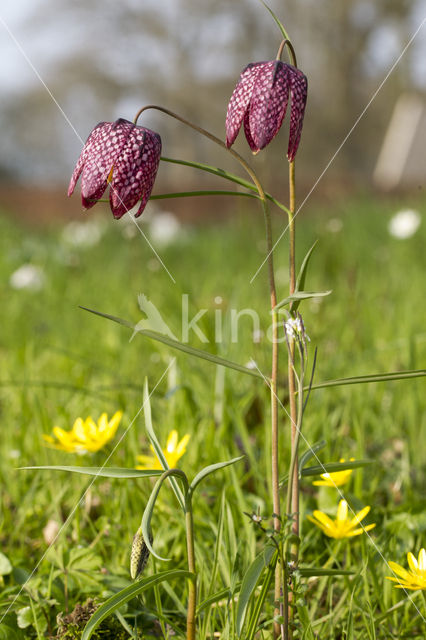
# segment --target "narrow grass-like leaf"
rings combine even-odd
[[[260,0],[264,7],[266,8],[273,18],[279,29],[284,39],[289,40],[291,40],[290,39],[284,27],[281,22],[275,14],[271,9],[264,1],[265,0]]]
[[[362,384],[409,379],[426,376],[426,369],[421,369],[419,370],[410,370],[366,375],[362,376],[357,376],[326,381],[315,384],[310,387],[312,390],[331,387],[358,384]],[[308,387],[304,387],[304,391],[308,389]]]
[[[144,385],[143,402],[145,422],[145,426],[148,437],[164,470],[168,470],[170,468],[161,446],[155,434],[152,422],[151,406],[147,378],[145,378]],[[185,507],[185,500],[183,494],[174,477],[169,477],[170,483],[178,501],[183,511]]]
[[[354,469],[371,465],[376,464],[376,460],[364,459],[342,462],[326,463],[322,465],[318,465],[306,468],[301,471],[301,476],[305,477],[310,476],[316,475],[320,475],[324,473],[329,473],[347,470],[350,469]]]
[[[194,478],[190,485],[190,490],[193,492],[198,485],[205,477],[214,472],[227,466],[234,464],[239,461],[245,457],[244,455],[227,461],[221,462],[210,465],[201,470]]]
[[[150,196],[150,200],[158,200],[179,198],[188,197],[217,196],[231,196],[257,198],[259,197],[254,193],[250,193],[239,191],[217,190],[201,190],[199,191],[187,191],[159,194],[152,196]],[[110,201],[106,200],[108,202]]]
[[[161,160],[170,163],[196,168],[228,180],[246,188],[258,194],[257,188],[253,183],[220,168],[215,167],[202,163],[169,158],[165,157],[161,157]],[[282,203],[276,199],[266,191],[264,196],[270,201],[288,214],[290,213],[288,208]],[[151,196],[152,200],[156,196]]]
[[[254,559],[244,576],[241,585],[240,593],[237,606],[236,625],[237,634],[240,635],[245,621],[248,604],[251,597],[265,569],[270,563],[272,558],[276,552],[275,546],[271,544],[267,544],[261,553]]]
[[[255,601],[253,609],[247,623],[247,629],[245,637],[245,640],[253,640],[257,630],[259,617],[261,613],[274,576],[276,563],[278,558],[278,551],[275,551],[274,555],[267,569],[265,577],[259,595]]]
[[[153,331],[137,329],[136,325],[128,321],[115,316],[80,306],[80,308],[94,314],[116,322],[133,330],[137,333],[167,345],[172,348],[196,357],[246,374],[264,380],[264,376],[260,372],[255,369],[250,369],[221,357],[193,347],[172,339],[165,335]]]
[[[164,481],[172,476],[185,478],[185,474],[179,469],[169,469],[168,471],[170,472],[168,476],[164,475],[168,472],[163,472],[163,476],[158,479],[152,491],[147,503],[142,517],[141,526],[144,541],[148,549],[153,556],[162,561],[169,561],[170,559],[159,556],[154,550],[150,541],[151,533],[151,521],[157,497]]]
[[[162,475],[163,471],[154,469],[148,470],[141,470],[130,468],[109,467],[59,466],[47,465],[45,466],[35,466],[21,467],[20,470],[52,470],[63,471],[101,477],[114,478],[124,478],[128,479],[137,478],[144,478]]]
[[[318,567],[297,567],[297,571],[301,577],[309,577],[332,576],[341,576],[354,575],[354,572],[349,570],[333,569],[329,569]]]
[[[328,442],[326,440],[322,440],[315,443],[306,451],[301,455],[299,462],[299,469],[302,471],[311,458],[315,456],[317,452],[324,448]]]
[[[326,290],[328,291],[316,292],[300,291],[296,291],[291,295],[285,298],[281,301],[275,306],[274,310],[278,310],[283,307],[287,305],[296,301],[300,301],[306,299],[328,296],[331,292],[332,294],[332,290]]]
[[[296,281],[295,290],[298,291],[303,291],[305,283],[309,262],[313,252],[319,240],[316,240],[310,248],[304,258],[297,277]],[[292,307],[292,311],[296,311],[301,301],[295,301]]]
[[[210,596],[201,602],[197,608],[197,615],[206,609],[210,608],[214,604],[224,599],[228,600],[232,595],[232,593],[229,587],[223,589]],[[242,583],[238,583],[235,587],[233,591],[234,593],[238,591]]]
[[[139,595],[148,589],[159,583],[173,579],[185,579],[183,578],[193,579],[195,575],[190,572],[183,570],[176,569],[163,572],[137,582],[123,589],[106,600],[95,612],[86,625],[81,636],[82,640],[89,640],[96,629],[103,620],[110,615],[117,609],[133,598]]]

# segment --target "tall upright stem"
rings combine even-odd
[[[278,315],[275,309],[277,300],[274,271],[272,234],[270,213],[266,199],[262,200],[265,219],[266,239],[267,240],[268,272],[272,321],[272,366],[270,387],[271,393],[271,462],[272,484],[272,494],[274,518],[274,530],[277,534],[281,529],[280,513],[279,479],[278,438],[278,401],[277,390],[278,368]],[[282,573],[278,562],[275,572],[275,601],[281,600],[281,590],[282,584],[281,577]],[[275,622],[275,636],[277,637],[280,632],[280,626]]]
[[[187,620],[187,640],[195,640],[196,630],[195,616],[196,614],[196,591],[197,587],[196,582],[196,570],[195,559],[194,538],[193,519],[191,499],[190,496],[186,503],[186,516],[185,514],[186,524],[187,550],[188,566],[188,570],[194,574],[194,578],[189,580],[188,595]]]

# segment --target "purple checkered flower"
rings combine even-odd
[[[90,133],[75,167],[68,190],[68,196],[72,195],[78,179],[82,173],[81,188],[82,205],[86,209],[92,208],[102,196],[110,183],[109,197],[112,213],[117,220],[142,200],[135,217],[140,216],[146,205],[151,193],[160,161],[161,147],[161,138],[157,133],[123,119],[112,122],[101,122]]]
[[[243,71],[231,97],[228,107],[226,119],[226,145],[228,149],[233,144],[243,123],[246,138],[252,152],[256,153],[268,145],[279,131],[286,113],[289,98],[291,94],[290,134],[287,155],[289,161],[294,160],[300,140],[307,97],[307,78],[300,70],[279,60],[249,64]]]

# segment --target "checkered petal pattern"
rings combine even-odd
[[[290,87],[288,66],[278,61],[272,61],[263,64],[258,73],[252,93],[250,102],[249,121],[252,138],[259,151],[268,145],[277,134],[282,124],[287,108]]]
[[[120,218],[141,199],[141,203],[135,217],[141,215],[151,194],[160,161],[161,149],[161,139],[159,135],[150,130],[143,127],[134,127],[122,152],[115,165],[110,192],[110,201],[111,209],[115,218]]]
[[[105,122],[99,123],[89,135],[73,173],[67,194],[72,195],[78,179],[82,173],[81,188],[82,205],[86,209],[91,208],[103,194],[110,182],[110,205],[115,218],[120,218],[137,203],[138,199],[142,196],[142,202],[137,214],[141,214],[150,195],[158,168],[161,150],[161,140],[158,134],[123,119],[119,119],[113,123]]]
[[[229,102],[226,120],[226,144],[228,148],[233,144],[243,123],[246,138],[252,152],[256,153],[267,146],[277,134],[282,125],[287,109],[289,96],[291,96],[290,130],[288,151],[287,156],[290,161],[294,160],[300,140],[307,97],[307,80],[303,73],[291,65],[275,60],[250,64],[243,71]]]
[[[245,116],[248,110],[250,99],[258,72],[263,63],[250,63],[243,71],[231,97],[228,107],[226,119],[226,146],[229,148],[234,142],[238,134]]]
[[[307,98],[307,79],[302,72],[291,66],[290,81],[291,103],[290,128],[289,142],[287,156],[290,161],[294,160],[299,144],[301,135]]]

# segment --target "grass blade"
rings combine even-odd
[[[322,465],[318,465],[306,468],[301,471],[301,476],[305,477],[307,476],[320,475],[324,473],[329,473],[351,469],[354,469],[371,465],[376,464],[376,460],[364,459],[359,460],[330,463],[326,463]]]
[[[144,394],[143,401],[145,422],[145,426],[148,437],[154,449],[156,454],[162,465],[164,470],[168,470],[170,468],[161,446],[157,438],[153,428],[152,419],[150,400],[149,396],[148,381],[145,377],[144,388]],[[173,490],[180,505],[183,510],[185,509],[185,502],[183,494],[174,478],[170,476],[169,480]]]
[[[315,384],[310,387],[312,390],[330,387],[358,384],[363,384],[398,380],[402,380],[426,376],[426,369],[421,369],[419,370],[412,370],[373,374],[361,376],[357,376],[326,381]],[[304,387],[304,390],[308,390],[308,387]]]
[[[255,369],[250,369],[241,365],[221,357],[199,349],[190,346],[170,338],[165,335],[152,331],[138,329],[133,323],[115,316],[80,306],[80,308],[94,314],[108,319],[118,323],[131,329],[137,333],[167,345],[172,348],[212,363],[232,369],[263,380],[264,382],[264,376]]]
[[[124,478],[128,479],[152,477],[161,475],[164,471],[155,469],[149,470],[141,470],[130,468],[108,467],[60,466],[47,465],[45,466],[35,466],[21,467],[20,470],[52,470],[63,471],[101,477],[114,478]]]
[[[296,301],[300,301],[306,299],[326,296],[332,293],[332,290],[328,290],[326,291],[318,292],[296,291],[291,295],[285,298],[281,301],[275,306],[274,310],[277,310],[287,305]]]
[[[265,569],[270,563],[272,558],[276,552],[275,546],[271,544],[265,546],[264,550],[254,559],[244,576],[241,585],[240,594],[237,605],[236,626],[237,634],[240,635],[244,625],[248,604],[253,593]]]
[[[354,575],[354,571],[339,569],[328,569],[320,567],[298,567],[296,571],[303,577],[308,577],[331,576],[341,576]]]
[[[177,578],[193,578],[194,576],[191,572],[176,569],[160,573],[130,585],[112,596],[97,609],[86,625],[81,636],[82,640],[89,640],[95,630],[104,619],[113,613],[117,609],[130,600],[153,586],[162,582]]]
[[[197,474],[193,480],[190,485],[190,490],[193,492],[199,483],[207,476],[215,471],[225,467],[236,463],[241,460],[246,456],[243,455],[236,458],[226,461],[213,464],[208,466],[203,469]]]

